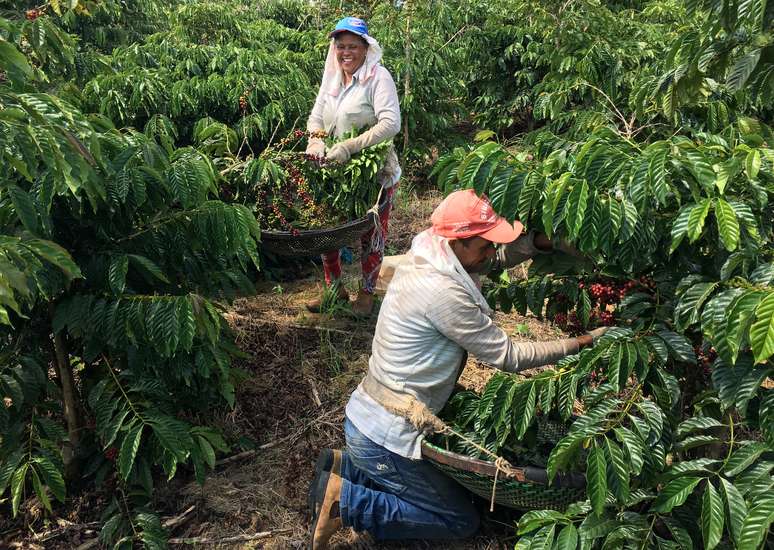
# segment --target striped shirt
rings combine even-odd
[[[435,248],[419,247],[418,242],[427,232],[416,237],[406,261],[398,267],[389,286],[380,310],[369,360],[369,372],[382,384],[396,391],[412,394],[435,414],[443,407],[454,389],[465,350],[483,362],[510,372],[549,363],[578,350],[574,339],[545,343],[513,343],[503,330],[494,325],[475,281],[465,273],[445,238],[432,237]],[[346,407],[346,415],[361,432],[374,442],[399,455],[416,459],[421,458],[422,435],[403,418],[387,411],[358,387],[352,395]],[[439,255],[449,265],[440,269]]]

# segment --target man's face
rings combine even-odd
[[[490,262],[494,257],[496,252],[495,243],[480,237],[474,237],[464,240],[452,240],[448,243],[454,252],[463,268],[469,273],[480,273],[486,271]]]

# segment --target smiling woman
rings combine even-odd
[[[377,41],[368,34],[368,27],[362,19],[346,17],[339,21],[330,35],[331,40],[319,92],[307,123],[307,129],[312,136],[322,132],[340,139],[353,129],[362,131],[358,136],[337,143],[327,150],[321,138],[310,138],[306,153],[332,162],[347,163],[352,155],[368,147],[391,140],[400,131],[400,118],[399,101],[394,81],[388,70],[381,65],[382,50]],[[371,315],[375,285],[383,257],[393,194],[401,173],[394,147],[390,144],[384,165],[377,174],[377,181],[381,186],[382,201],[388,203],[379,211],[380,227],[362,235],[361,243],[362,286],[352,306],[353,313],[360,316]],[[322,255],[326,283],[331,284],[341,276],[339,250],[333,250]],[[319,312],[322,300],[318,299],[306,304],[311,312]],[[337,298],[345,302],[349,297],[345,289],[341,286]]]
[[[368,47],[368,43],[364,39],[359,36],[347,31],[343,31],[336,35],[334,40],[337,60],[342,70],[345,86],[351,83],[353,75],[361,66],[365,60]]]

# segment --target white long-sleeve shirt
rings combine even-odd
[[[377,65],[372,76],[364,81],[363,73],[366,69],[365,63],[353,76],[350,84],[345,86],[342,82],[328,89],[321,87],[307,123],[307,130],[311,132],[323,130],[328,134],[341,138],[354,128],[368,131],[359,137],[363,148],[387,140],[391,140],[400,130],[400,114],[399,99],[394,81],[388,70],[381,65]],[[399,181],[401,171],[394,148],[390,148],[384,166],[377,176],[383,187],[390,187]]]
[[[446,240],[425,232],[416,237],[406,261],[398,267],[389,286],[380,310],[369,360],[369,373],[382,384],[396,391],[413,395],[435,414],[443,407],[454,389],[465,350],[483,362],[504,370],[512,372],[554,362],[564,356],[577,352],[577,343],[574,339],[543,343],[514,343],[503,330],[495,326],[476,282],[463,269]],[[406,419],[389,412],[358,387],[352,395],[346,407],[346,415],[361,432],[374,442],[399,455],[416,459],[421,458],[422,435]]]

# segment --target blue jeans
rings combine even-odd
[[[469,494],[464,488],[423,460],[412,460],[391,452],[368,439],[345,417],[346,450],[342,457],[341,470],[342,484],[340,506],[342,523],[356,531],[368,531],[378,540],[403,539],[456,539],[470,537],[478,530],[479,516]]]

